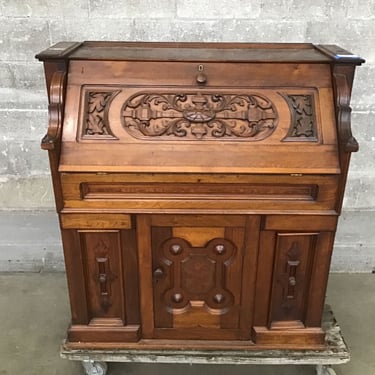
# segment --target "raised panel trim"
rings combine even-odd
[[[265,219],[264,230],[273,230],[280,231],[284,230],[289,231],[301,231],[305,232],[316,231],[335,231],[336,229],[338,217],[330,215],[306,215],[302,216],[290,215],[279,215],[267,215]]]
[[[92,213],[62,213],[60,216],[61,225],[63,229],[92,229],[96,230],[115,229],[132,229],[131,220],[131,216],[126,214],[114,214]]]

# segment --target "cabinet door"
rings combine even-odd
[[[204,215],[145,215],[139,217],[137,228],[140,259],[142,335],[149,338],[192,339],[210,339],[225,340],[250,338],[255,281],[259,226],[259,217],[233,216],[224,217]]]
[[[259,254],[260,260],[264,259],[264,263],[258,269],[254,324],[255,340],[257,344],[292,345],[323,345],[324,335],[320,326],[333,242],[334,232],[322,231],[322,226],[316,218],[314,222],[309,218],[301,217],[293,231],[293,221],[281,223],[281,219],[274,222],[280,221],[280,230],[272,224],[266,220],[266,228],[275,230],[262,230]],[[328,222],[327,230],[334,227],[336,218],[332,218],[332,223]],[[303,227],[309,230],[303,231]]]
[[[139,340],[139,309],[137,273],[137,260],[135,231],[131,229],[68,229],[62,230],[66,266],[72,313],[72,323],[68,333],[69,341],[97,341],[101,342],[134,341]]]

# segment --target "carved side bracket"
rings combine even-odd
[[[56,71],[53,75],[51,81],[49,95],[49,103],[48,107],[49,123],[47,133],[43,138],[41,144],[42,149],[51,150],[55,149],[60,140],[63,120],[64,102],[65,93],[66,85],[66,76],[65,72],[60,71]]]
[[[333,74],[337,100],[336,107],[337,105],[337,115],[338,133],[340,145],[341,145],[344,152],[355,152],[359,150],[359,146],[357,141],[352,134],[351,127],[351,109],[350,105],[351,91],[351,86],[348,81],[348,77],[345,71],[341,71],[336,68]]]

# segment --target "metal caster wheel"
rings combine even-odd
[[[100,362],[88,360],[81,361],[86,375],[106,375],[108,367],[106,362]]]
[[[316,375],[336,375],[336,373],[335,371],[331,366],[327,365],[317,365],[316,368]]]

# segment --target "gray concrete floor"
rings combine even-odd
[[[59,359],[59,346],[64,337],[69,318],[69,312],[65,277],[63,273],[45,273],[7,274],[0,274],[0,375],[74,375],[83,373],[80,363]],[[367,274],[331,274],[328,293],[328,301],[332,306],[345,338],[351,349],[352,359],[350,363],[334,367],[338,375],[375,375],[375,275]],[[313,366],[260,366],[166,365],[111,363],[107,375],[118,375],[123,374],[132,375],[161,374],[166,375],[178,372],[181,375],[203,374],[208,375],[222,375],[226,374],[237,375],[247,374],[266,375],[272,374],[283,375],[314,375]]]

